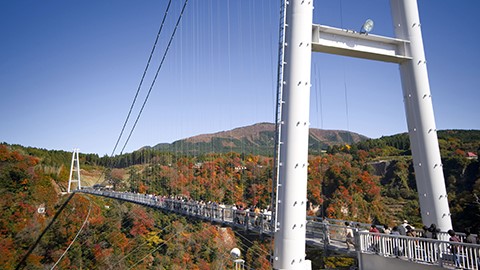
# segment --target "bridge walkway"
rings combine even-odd
[[[352,257],[358,257],[361,264],[367,264],[365,269],[369,269],[367,263],[374,261],[376,266],[387,259],[386,263],[391,264],[393,260],[403,266],[394,269],[465,269],[480,270],[480,245],[445,241],[447,237],[446,233],[441,233],[439,238],[444,240],[370,233],[366,230],[354,231],[355,245],[355,250],[346,248],[345,229],[344,221],[332,219],[321,219],[314,217],[307,217],[306,236],[306,245],[322,248],[327,251]],[[87,188],[74,191],[131,202],[198,219],[264,235],[273,236],[270,223],[272,216],[268,213],[256,213],[234,209],[220,205],[205,204],[145,194],[138,194],[126,192],[117,192]],[[369,224],[354,222],[349,223],[359,224],[364,228],[368,228]],[[460,234],[461,239],[464,234]]]

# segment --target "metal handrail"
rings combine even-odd
[[[448,268],[455,267],[460,267],[464,269],[480,270],[480,245],[432,239],[377,233],[371,233],[366,231],[359,231],[350,227],[354,232],[355,244],[355,250],[360,253],[367,254],[377,254],[387,257],[407,259],[418,263],[433,264]],[[257,232],[261,234],[273,235],[273,230],[271,222],[271,214],[253,212],[246,210],[241,210],[222,205],[201,203],[152,195],[126,192],[118,192],[86,188],[76,191],[127,201],[152,207],[179,214],[193,217],[212,222],[221,223],[233,227]],[[312,239],[316,239],[326,247],[335,245],[345,247],[347,225],[346,227],[343,220],[320,218],[308,216],[306,222],[306,234]],[[370,224],[354,222],[366,227]]]
[[[356,237],[359,244],[357,250],[362,253],[378,254],[387,257],[404,258],[418,263],[433,264],[443,267],[455,267],[465,269],[471,269],[476,270],[480,269],[480,245],[423,238],[412,237],[396,235],[388,235],[379,233],[361,232],[356,232]]]

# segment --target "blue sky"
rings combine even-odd
[[[133,99],[163,16],[168,1],[153,0],[133,1],[120,0],[92,1],[0,1],[0,142],[68,151],[77,146],[84,153],[111,154]],[[141,118],[125,151],[130,152],[143,146],[166,142],[200,134],[217,132],[255,123],[274,121],[279,0],[190,0],[177,33]],[[480,129],[480,102],[479,27],[480,2],[472,0],[459,1],[447,0],[438,1],[418,0],[437,129]],[[350,130],[373,138],[407,131],[398,66],[390,64],[315,53],[312,59],[311,126],[317,128]],[[372,34],[394,36],[388,0],[333,0],[323,1],[316,0],[314,12],[314,23],[357,30],[368,17],[376,23]],[[156,51],[133,114],[133,121],[148,90],[183,3],[174,0]]]

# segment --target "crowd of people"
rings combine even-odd
[[[424,225],[421,230],[416,230],[414,226],[410,225],[406,219],[403,223],[392,228],[386,225],[380,226],[373,223],[368,230],[358,223],[353,226],[350,222],[344,222],[344,238],[348,250],[355,249],[359,242],[355,240],[356,235],[353,231],[362,232],[370,232],[370,240],[368,250],[378,254],[382,252],[380,248],[380,235],[385,234],[395,236],[403,236],[419,238],[443,240],[445,241],[447,236],[440,237],[441,232],[434,223],[429,226]],[[454,230],[447,230],[449,244],[447,244],[449,253],[441,255],[443,260],[449,256],[456,267],[461,267],[462,263],[460,257],[466,254],[474,254],[466,251],[466,247],[455,243],[464,243],[480,245],[480,231],[475,235],[471,233],[471,229],[467,228],[464,235],[459,236]],[[398,257],[405,255],[407,245],[401,242],[399,238],[387,238],[382,245],[390,245],[393,255]],[[433,258],[432,252],[435,247],[427,248],[427,242],[420,244],[417,239],[413,247],[417,246],[416,252],[420,252],[420,255],[426,262]],[[480,259],[477,263],[474,257],[469,256],[466,260],[472,265],[477,264],[480,268]]]
[[[440,230],[434,223],[429,226],[424,225],[421,230],[416,230],[414,226],[409,224],[407,220],[404,220],[403,223],[398,225],[391,228],[387,225],[380,225],[372,224],[369,230],[362,228],[358,222],[354,227],[357,231],[368,231],[372,233],[379,233],[395,235],[400,235],[404,236],[425,238],[432,239],[439,239]],[[467,243],[480,244],[480,230],[475,237],[475,235],[471,234],[471,230],[467,227],[465,237],[463,242]],[[345,226],[347,227],[345,231],[345,236],[351,234],[351,225],[349,222],[345,222]]]
[[[269,206],[262,208],[257,205],[252,205],[248,207],[243,203],[239,203],[230,205],[213,201],[195,200],[183,195],[177,195],[163,196],[152,194],[143,194],[140,196],[145,196],[150,201],[154,202],[155,205],[178,212],[186,213],[208,219],[224,221],[230,221],[241,226],[251,227],[256,227],[264,231],[268,231],[271,227],[270,224],[272,217],[272,212]],[[134,194],[137,196],[141,194]]]
[[[272,212],[269,206],[263,209],[257,205],[252,205],[248,207],[244,204],[240,203],[229,205],[212,201],[195,200],[186,196],[180,195],[162,196],[151,194],[140,194],[128,193],[137,196],[144,196],[149,201],[161,207],[202,217],[209,219],[215,219],[223,221],[229,221],[239,225],[251,228],[259,228],[260,230],[267,231],[271,230],[271,226]],[[421,230],[416,230],[414,226],[410,224],[404,219],[402,223],[391,228],[387,225],[380,225],[372,224],[369,229],[363,226],[359,223],[352,224],[347,221],[344,222],[343,237],[348,250],[355,249],[358,242],[355,238],[356,234],[353,232],[369,232],[375,234],[383,234],[395,236],[399,236],[416,237],[430,239],[438,239],[441,232],[434,223],[429,226],[424,225]],[[480,230],[475,236],[468,227],[465,231],[465,236],[460,237],[452,230],[448,230],[449,242],[461,242],[480,245]],[[450,251],[453,256],[456,265],[460,265],[458,253],[458,245],[450,244]],[[328,219],[323,219],[322,221],[326,235],[326,242],[330,243],[329,225]],[[372,243],[370,247],[371,251],[378,252],[379,248],[377,239],[374,234]],[[397,246],[395,251],[397,256],[401,256],[403,251]],[[444,236],[441,240],[446,240]]]

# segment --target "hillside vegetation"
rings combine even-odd
[[[232,230],[153,210],[129,203],[82,195],[75,195],[45,234],[23,265],[28,269],[49,269],[58,262],[58,269],[160,269],[221,269],[232,263],[228,253],[232,248],[242,244],[235,236]],[[61,163],[57,172],[46,172],[41,159],[25,154],[32,149],[0,145],[0,191],[1,199],[0,228],[0,263],[2,269],[15,269],[24,255],[50,221],[60,206],[68,198],[59,193],[59,184],[65,185],[69,175],[64,175]],[[260,242],[251,244],[246,249],[253,264],[261,268],[268,263],[267,256],[253,258],[251,252],[265,249],[265,244]],[[66,255],[59,261],[62,255],[86,220],[85,227]],[[42,156],[48,156],[48,151],[40,150]],[[53,157],[59,153],[52,152]]]
[[[147,149],[153,149],[162,151],[179,152],[190,155],[198,155],[212,153],[225,153],[232,152],[268,156],[273,156],[273,151],[275,143],[275,125],[271,123],[260,123],[217,133],[200,135],[176,141],[170,144],[166,143],[158,144],[152,147],[144,147]],[[350,144],[366,140],[368,138],[353,132],[337,130],[324,130],[311,128],[309,136],[309,150],[311,154],[317,154],[331,146],[341,144]]]
[[[230,230],[163,213],[127,203],[76,194],[44,236],[27,261],[28,269],[50,269],[70,243],[88,215],[88,221],[79,237],[59,264],[61,268],[103,269],[113,267],[120,269],[155,269],[161,267],[168,269],[206,269],[217,268],[230,263],[227,252],[234,246],[241,247],[249,265],[258,269],[269,269],[269,242],[246,243]],[[309,214],[334,218],[394,225],[406,218],[416,226],[421,227],[415,182],[407,134],[400,134],[377,139],[362,140],[352,144],[331,144],[325,153],[309,155],[308,186]],[[189,152],[144,149],[112,158],[80,154],[82,175],[88,175],[90,184],[100,183],[112,185],[116,190],[167,195],[180,195],[197,200],[223,202],[227,204],[255,205],[265,208],[269,205],[271,193],[272,157],[252,153],[238,152],[193,154]],[[0,263],[4,269],[13,269],[46,226],[67,197],[60,192],[66,190],[72,153],[3,144],[0,148],[0,190],[2,210],[0,224]],[[478,154],[480,147],[480,131],[447,130],[438,133],[454,228],[460,232],[467,227],[478,229],[480,225],[480,168],[478,159],[467,158],[469,152]]]

